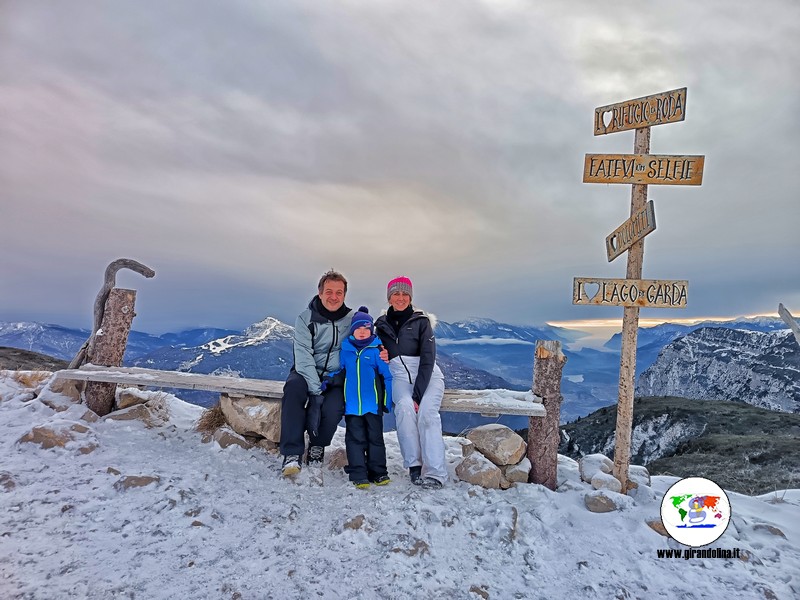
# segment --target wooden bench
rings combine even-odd
[[[271,401],[277,401],[282,398],[284,381],[280,381],[201,374],[133,367],[105,367],[88,364],[78,369],[68,369],[55,372],[55,378],[62,379],[101,382],[152,387],[215,391],[234,397],[248,395]],[[447,389],[440,410],[447,412],[475,413],[488,417],[496,417],[502,414],[533,417],[544,417],[546,412],[541,398],[529,392],[517,392],[490,390],[477,390]]]

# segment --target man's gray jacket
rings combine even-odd
[[[320,313],[321,305],[320,297],[316,296],[309,303],[308,308],[298,316],[295,325],[293,350],[294,354],[294,368],[307,381],[309,394],[318,396],[321,392],[321,379],[340,369],[340,352],[342,340],[347,337],[353,314],[352,310],[343,305],[339,312],[345,314],[335,321],[327,318]]]

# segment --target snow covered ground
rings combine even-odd
[[[151,599],[376,598],[510,599],[515,598],[800,598],[800,489],[753,497],[730,493],[732,523],[713,548],[740,549],[742,559],[659,559],[657,550],[683,547],[651,530],[645,520],[658,519],[661,497],[676,478],[653,477],[653,493],[645,494],[623,511],[595,515],[585,508],[583,497],[591,488],[579,480],[576,462],[561,457],[558,493],[533,485],[520,485],[508,491],[486,490],[454,480],[461,445],[448,438],[448,459],[453,480],[442,490],[421,490],[411,485],[404,473],[395,434],[386,434],[391,485],[362,491],[351,488],[343,472],[324,470],[324,487],[315,486],[304,471],[294,482],[279,477],[279,458],[261,450],[203,444],[193,426],[202,409],[169,396],[170,419],[166,425],[149,429],[139,421],[78,422],[83,406],[56,413],[6,372],[0,372],[0,599],[123,598]],[[78,423],[75,441],[50,449],[17,441],[37,425],[66,429]],[[157,481],[141,487],[122,486],[127,476],[157,477]],[[344,436],[340,428],[333,445],[344,446]],[[83,455],[79,448],[97,447]]]

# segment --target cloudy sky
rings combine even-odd
[[[436,2],[380,1],[48,1],[28,0],[0,3],[0,320],[37,320],[90,328],[91,308],[107,263],[119,257],[135,258],[157,271],[154,280],[121,271],[117,285],[138,289],[135,328],[156,333],[197,325],[241,328],[270,314],[290,323],[313,294],[320,274],[334,266],[350,277],[349,305],[368,304],[378,313],[388,279],[402,273],[415,280],[415,303],[449,321],[475,315],[518,324],[621,317],[622,309],[571,305],[572,277],[625,277],[625,257],[607,263],[604,238],[629,216],[630,186],[581,183],[584,154],[633,151],[633,131],[593,137],[594,107],[686,86],[688,93],[685,122],[652,127],[651,154],[705,154],[703,186],[649,186],[659,228],[646,239],[643,278],[690,280],[687,309],[646,309],[641,316],[665,319],[776,313],[779,301],[800,314],[800,211],[797,176],[800,166],[800,6],[796,0],[635,2],[465,0]]]

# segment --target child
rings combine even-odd
[[[345,469],[354,487],[366,490],[370,484],[385,485],[390,482],[386,464],[386,454],[383,436],[383,412],[391,412],[392,405],[391,373],[388,366],[380,357],[380,341],[375,334],[373,320],[366,307],[361,306],[353,317],[348,337],[342,342],[340,361],[345,372],[345,384],[344,388],[346,433],[345,437],[348,465]]]

